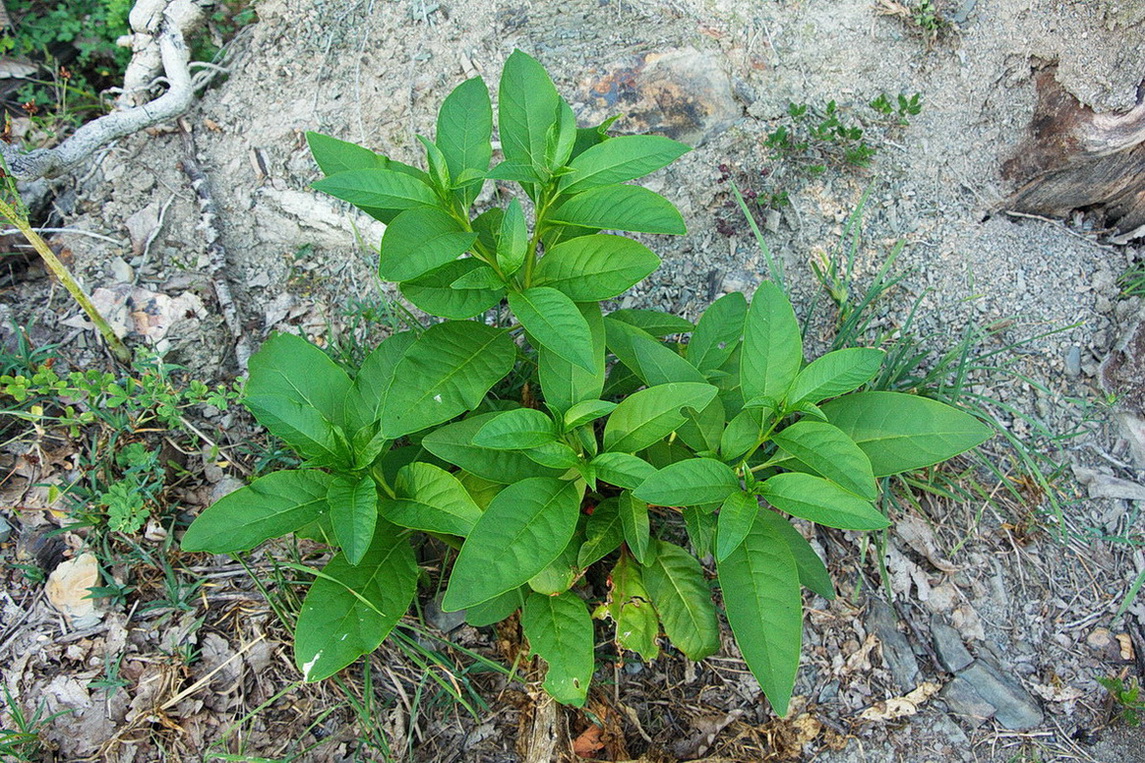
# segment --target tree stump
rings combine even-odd
[[[1056,81],[1056,67],[1046,67],[1034,77],[1039,99],[1027,136],[1003,167],[1003,176],[1019,186],[1003,206],[1005,211],[1064,218],[1076,210],[1097,213],[1112,234],[1111,243],[1122,244],[1145,235],[1145,81],[1138,89],[1138,103],[1132,110],[1121,114],[1099,113],[1081,103]]]

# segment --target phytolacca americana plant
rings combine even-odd
[[[583,704],[594,669],[594,615],[614,621],[616,644],[649,660],[659,655],[662,634],[692,660],[715,653],[721,641],[712,588],[701,560],[714,556],[723,607],[743,655],[777,712],[787,712],[801,644],[801,584],[828,598],[834,594],[825,567],[788,517],[864,531],[889,524],[875,506],[877,478],[939,462],[983,442],[990,430],[971,416],[927,398],[884,392],[855,392],[877,373],[884,354],[878,349],[846,349],[805,364],[800,333],[791,305],[779,286],[764,282],[750,302],[738,292],[718,299],[695,325],[669,314],[644,310],[601,311],[600,301],[617,296],[654,271],[660,259],[641,243],[601,230],[683,234],[683,221],[670,201],[630,181],[670,164],[688,148],[655,136],[608,137],[605,127],[582,129],[538,62],[518,51],[507,60],[500,84],[498,126],[504,160],[491,169],[493,116],[488,93],[480,78],[462,83],[444,100],[434,142],[423,138],[428,172],[331,138],[311,133],[310,146],[326,177],[314,185],[387,223],[378,270],[421,310],[447,320],[390,336],[350,376],[309,343],[291,335],[274,336],[251,361],[245,402],[258,420],[305,459],[303,467],[267,475],[209,507],[183,535],[184,550],[234,553],[294,531],[341,548],[316,576],[297,619],[296,662],[309,681],[327,677],[380,645],[416,595],[415,547],[433,537],[458,550],[441,606],[482,627],[518,612],[532,650],[548,663],[545,688],[563,703]],[[518,183],[526,198],[473,215],[472,204],[488,179]],[[592,564],[609,568],[607,594],[582,581]]]

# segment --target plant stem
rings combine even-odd
[[[12,223],[29,242],[41,257],[51,272],[64,286],[95,326],[118,361],[126,365],[131,364],[132,353],[115,333],[67,268],[57,257],[41,236],[32,228],[27,219],[17,213],[15,209],[6,200],[0,199],[0,215]]]

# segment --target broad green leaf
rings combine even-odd
[[[570,159],[571,153],[575,146],[578,131],[575,113],[567,102],[562,97],[558,102],[558,119],[550,128],[546,137],[545,166],[550,171],[555,171],[565,166]]]
[[[636,652],[645,660],[655,660],[660,652],[657,640],[659,633],[659,619],[643,581],[642,568],[629,555],[622,555],[613,568],[610,577],[609,601],[602,608],[616,624],[616,642],[621,648]]]
[[[789,405],[805,402],[815,403],[850,392],[869,381],[879,371],[885,354],[884,350],[867,348],[848,348],[831,352],[813,361],[799,372],[788,394]]]
[[[580,494],[574,484],[550,478],[530,478],[511,485],[497,495],[470,532],[456,560],[442,606],[444,611],[455,611],[483,602],[526,582],[559,556],[568,544],[576,528]]]
[[[393,281],[406,281],[417,278],[456,259],[473,245],[477,234],[465,231],[458,222],[440,209],[428,207],[422,207],[402,212],[388,225],[381,241],[378,273],[383,279]]]
[[[547,595],[555,595],[563,593],[571,587],[584,571],[578,566],[577,557],[581,542],[577,534],[556,559],[528,580],[528,586],[535,592]]]
[[[491,270],[475,258],[468,257],[451,261],[416,278],[401,282],[399,287],[403,295],[419,308],[433,315],[453,319],[463,319],[479,315],[499,303],[504,294],[503,284],[500,289],[455,289],[453,283],[480,269]]]
[[[636,327],[655,337],[664,337],[674,334],[691,332],[696,327],[687,320],[671,314],[659,311],[643,309],[621,309],[612,312],[607,316],[611,319],[623,322]]]
[[[500,82],[498,102],[499,134],[505,161],[540,167],[544,165],[544,156],[548,129],[558,121],[560,98],[547,73],[536,60],[516,49],[505,62]]]
[[[377,648],[408,609],[415,594],[418,570],[412,549],[404,536],[387,523],[379,523],[372,542],[359,565],[352,565],[342,552],[334,556],[311,586],[298,615],[295,633],[295,660],[306,681],[317,681],[332,675],[362,656]]]
[[[564,428],[569,431],[610,414],[615,409],[616,404],[608,401],[598,400],[585,400],[569,407],[564,416]]]
[[[478,76],[459,84],[443,102],[437,118],[436,142],[445,157],[452,177],[457,178],[466,170],[475,170],[483,173],[488,169],[492,153],[491,139],[493,119],[489,93],[483,80]],[[482,183],[477,180],[458,189],[458,195],[464,206],[468,207],[479,193]]]
[[[433,185],[440,195],[445,196],[452,190],[452,179],[445,156],[433,142],[421,135],[415,135],[426,151],[426,160]]]
[[[344,405],[352,381],[324,352],[300,337],[289,334],[275,334],[249,360],[250,379],[247,384],[244,403],[260,423],[315,465],[332,466],[348,463],[348,445],[335,429],[344,423]]]
[[[756,516],[761,510],[756,496],[739,491],[728,496],[722,504],[718,518],[715,554],[717,561],[722,561],[741,544],[755,522]]]
[[[316,470],[282,470],[262,477],[217,501],[201,513],[184,534],[181,544],[183,550],[189,552],[203,551],[215,554],[249,550],[266,540],[287,534],[317,520],[329,510],[328,491],[335,477]]]
[[[702,372],[715,371],[726,362],[736,347],[743,333],[747,312],[747,301],[741,292],[732,292],[721,297],[710,305],[697,324],[686,351],[686,358],[691,364]]]
[[[431,453],[441,459],[481,478],[500,484],[513,484],[532,477],[554,477],[562,474],[562,470],[542,467],[520,452],[499,451],[472,445],[473,437],[485,423],[495,417],[497,413],[490,413],[470,417],[437,429],[422,439],[422,446]]]
[[[660,259],[643,245],[633,240],[618,236],[601,234],[578,237],[561,243],[549,250],[539,262],[534,275],[534,285],[549,286],[559,290],[575,302],[593,302],[618,296],[659,267]]]
[[[686,360],[677,353],[644,331],[621,321],[613,320],[610,316],[605,318],[606,340],[607,347],[623,364],[627,366],[648,386],[677,382],[707,383],[705,377]]]
[[[702,505],[722,502],[730,495],[740,490],[739,479],[733,470],[722,462],[709,458],[695,458],[675,463],[659,470],[634,491],[635,496],[649,503],[662,506]]]
[[[378,517],[378,497],[375,483],[372,477],[366,476],[356,480],[349,477],[338,475],[328,489],[327,499],[330,507],[330,518],[337,541],[350,565],[359,565],[373,540]]]
[[[632,453],[643,449],[668,435],[684,422],[685,417],[680,411],[685,405],[700,410],[714,399],[717,391],[715,387],[707,384],[691,383],[671,383],[648,388],[632,395],[621,402],[609,417],[604,432],[604,445],[606,450]]]
[[[314,132],[307,132],[306,137],[308,145],[317,164],[325,175],[331,175],[351,170],[377,168],[386,169],[389,159],[359,145]]]
[[[515,198],[510,201],[502,218],[496,248],[497,263],[506,277],[510,276],[517,272],[524,263],[529,254],[528,248],[529,240],[524,214],[519,200]]]
[[[551,213],[548,219],[558,223],[589,228],[660,234],[682,235],[687,232],[683,219],[673,204],[658,194],[639,185],[612,185],[596,188],[573,196]]]
[[[559,187],[561,194],[577,194],[594,188],[621,183],[641,177],[668,165],[691,149],[683,144],[660,136],[641,135],[612,138],[589,148],[572,160],[569,166],[573,171],[562,177]]]
[[[601,124],[587,128],[579,128],[571,157],[575,158],[591,147],[610,139],[608,132],[612,125],[622,117],[617,114],[606,118]]]
[[[594,355],[592,337],[589,325],[576,305],[564,294],[550,287],[532,287],[522,292],[510,293],[508,298],[510,307],[523,327],[540,347],[593,374],[598,366]]]
[[[872,471],[870,460],[864,452],[846,433],[832,425],[813,421],[799,421],[773,435],[772,439],[779,447],[816,473],[869,501],[873,501],[877,496],[877,488]]]
[[[471,221],[471,229],[478,234],[478,240],[475,246],[485,255],[495,254],[505,211],[499,207],[493,207],[478,215]]]
[[[505,486],[501,483],[486,479],[470,472],[460,471],[456,475],[472,499],[482,511],[487,509],[492,500]],[[539,476],[535,474],[530,476]]]
[[[719,396],[725,407],[726,415],[733,418],[742,410],[744,402],[743,392],[741,384],[740,361],[742,354],[743,342],[737,345],[732,354],[720,368],[707,374],[710,382],[719,388]]]
[[[486,422],[473,438],[473,445],[498,450],[518,450],[536,447],[556,440],[554,422],[541,411],[527,408],[521,408],[503,412]]]
[[[792,472],[775,475],[759,485],[760,495],[771,504],[784,512],[827,526],[841,529],[864,530],[875,530],[887,527],[890,523],[870,502],[826,479],[808,474]]]
[[[620,517],[624,539],[633,555],[641,564],[645,561],[650,540],[650,529],[647,503],[636,498],[631,491],[624,490],[618,498],[617,506]]]
[[[401,332],[387,338],[370,354],[362,364],[345,401],[345,417],[353,433],[374,423],[378,420],[394,379],[394,372],[401,358],[416,338],[412,332]]]
[[[822,408],[830,423],[840,428],[857,443],[870,458],[874,475],[879,477],[915,470],[946,460],[981,444],[993,435],[993,430],[986,424],[967,413],[931,399],[894,392],[870,391],[846,396],[824,404]]]
[[[505,281],[498,276],[492,267],[483,264],[479,267],[474,268],[461,276],[450,285],[450,289],[463,291],[476,290],[497,293],[499,297],[505,289]]]
[[[727,618],[745,661],[777,713],[786,715],[798,667],[802,634],[802,604],[795,562],[787,543],[759,513],[751,530],[740,544],[717,567]]]
[[[419,445],[410,445],[397,448],[391,450],[382,457],[378,466],[381,470],[386,484],[391,486],[395,484],[401,470],[408,465],[418,460],[433,459],[432,455]]]
[[[584,602],[574,594],[568,592],[554,597],[533,593],[526,599],[521,618],[522,627],[533,651],[549,664],[544,685],[545,690],[560,703],[579,707],[584,704],[594,668],[594,636],[592,622]]]
[[[716,531],[717,516],[705,507],[687,506],[682,509],[685,526],[693,552],[698,558],[705,558],[711,554]]]
[[[579,402],[598,400],[603,390],[605,379],[605,331],[599,304],[595,302],[579,303],[577,308],[589,327],[592,343],[593,369],[588,371],[566,360],[555,353],[542,347],[538,348],[539,379],[546,403],[558,411],[566,411]]]
[[[655,541],[651,550],[649,563],[643,568],[643,581],[658,612],[666,634],[672,643],[690,659],[699,660],[715,653],[720,648],[719,627],[708,584],[699,562],[683,548],[664,541]]]
[[[539,183],[541,179],[537,169],[529,164],[505,161],[498,164],[486,174],[486,178],[521,183]]]
[[[431,327],[415,340],[398,363],[395,372],[395,383],[386,399],[380,418],[382,432],[391,439],[441,423],[478,406],[487,392],[511,370],[516,359],[516,347],[505,331],[472,321],[448,321]]]
[[[367,169],[354,169],[333,174],[312,183],[311,187],[362,208],[389,210],[406,210],[421,207],[435,207],[438,202],[436,195],[431,187],[422,180],[394,169],[371,168]]]
[[[656,472],[656,468],[637,456],[621,452],[605,452],[596,456],[591,463],[595,469],[598,479],[621,488],[632,490],[638,487],[650,476]]]
[[[482,514],[480,509],[460,481],[452,474],[434,465],[422,462],[413,462],[403,467],[399,472],[394,487],[397,498],[381,502],[380,511],[387,520],[402,527],[466,537]]]
[[[577,565],[582,568],[586,568],[618,548],[624,539],[623,528],[616,498],[609,498],[602,501],[594,508],[585,525],[585,539],[578,552]]]
[[[530,459],[543,466],[564,470],[575,468],[582,463],[579,454],[564,442],[553,441],[526,449],[522,452]]]
[[[521,587],[503,593],[499,596],[477,605],[467,608],[465,618],[466,622],[473,627],[481,627],[491,625],[507,618],[524,605],[525,597],[529,594],[528,589]]]
[[[725,429],[725,413],[722,401],[718,397],[700,411],[690,408],[685,408],[686,421],[677,430],[678,438],[695,451],[704,455],[717,453],[722,435]]]
[[[750,305],[745,323],[743,348],[740,363],[741,381],[744,398],[766,397],[782,401],[802,365],[802,342],[799,327],[789,300],[778,285],[772,282],[764,282],[758,288]]]
[[[788,520],[771,511],[760,511],[757,520],[767,526],[786,541],[792,553],[797,569],[800,583],[827,600],[835,599],[834,585],[823,562],[808,542]]]

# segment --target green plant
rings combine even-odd
[[[111,425],[114,429],[128,431],[158,423],[171,430],[188,429],[184,415],[187,409],[199,405],[208,405],[223,411],[240,396],[238,385],[218,385],[211,387],[202,381],[188,378],[179,366],[163,362],[154,356],[142,353],[132,361],[130,372],[118,374],[93,370],[62,373],[56,370],[55,363],[48,359],[32,368],[14,368],[15,373],[0,375],[0,396],[10,397],[19,406],[4,412],[14,417],[36,423],[50,423],[70,431],[76,437],[81,427],[100,422]]]
[[[1140,725],[1145,714],[1145,700],[1142,696],[1141,687],[1136,678],[1131,678],[1127,681],[1120,678],[1099,677],[1095,680],[1106,689],[1116,706],[1116,715],[1123,722],[1132,727],[1136,727]]]
[[[304,468],[274,472],[210,506],[182,536],[184,551],[238,552],[293,531],[340,547],[311,584],[295,626],[295,659],[307,681],[328,677],[381,644],[414,599],[419,573],[412,544],[437,542],[457,551],[441,607],[464,611],[471,626],[490,625],[518,611],[532,650],[549,664],[545,688],[563,703],[583,704],[594,670],[594,631],[588,597],[598,617],[614,620],[616,644],[649,660],[659,654],[662,629],[675,647],[694,660],[714,653],[721,645],[716,610],[702,560],[714,555],[724,609],[744,657],[778,713],[786,713],[798,665],[801,637],[801,584],[826,597],[834,595],[825,567],[786,516],[854,530],[882,529],[889,522],[874,506],[878,478],[931,465],[983,442],[990,430],[971,416],[932,400],[889,392],[850,393],[878,373],[885,353],[873,348],[841,349],[805,365],[800,330],[788,299],[776,283],[762,283],[751,302],[737,292],[714,302],[696,325],[651,309],[602,312],[600,302],[617,296],[655,270],[660,259],[640,243],[601,230],[683,234],[683,220],[668,200],[629,182],[670,163],[688,148],[662,137],[609,137],[604,127],[578,129],[572,112],[538,63],[518,50],[507,60],[500,84],[500,138],[505,160],[490,169],[493,117],[488,92],[479,77],[459,85],[441,106],[435,143],[423,137],[428,173],[327,136],[309,134],[312,152],[327,176],[313,185],[388,223],[380,248],[379,273],[419,308],[446,321],[394,334],[368,356],[352,378],[309,342],[292,335],[274,335],[251,360],[245,403],[263,425],[298,452]],[[486,179],[517,182],[526,198],[471,216],[471,206]],[[610,569],[606,596],[587,583],[584,570],[597,563]],[[688,333],[686,345],[665,338]]]
[[[4,701],[3,711],[9,720],[0,729],[0,753],[5,760],[22,761],[38,761],[47,748],[41,736],[42,731],[55,719],[74,711],[66,710],[45,716],[45,704],[42,700],[30,717],[12,696],[6,685],[0,685]]]
[[[778,158],[793,162],[810,175],[822,174],[829,166],[868,167],[879,149],[870,142],[871,136],[858,117],[848,116],[835,100],[830,100],[822,109],[805,104],[789,103],[786,117],[775,129],[768,132],[764,143]],[[870,121],[892,127],[909,126],[908,117],[921,113],[920,94],[909,97],[899,94],[894,104],[886,94],[882,94],[868,104],[874,114]]]
[[[0,36],[0,51],[17,58],[32,58],[45,69],[52,80],[31,80],[17,92],[17,98],[28,112],[35,114],[49,110],[55,116],[72,121],[100,113],[104,110],[98,92],[115,85],[131,54],[129,49],[117,45],[117,39],[130,31],[127,23],[133,0],[72,0],[54,2],[39,0],[9,0],[5,7],[15,23]],[[57,58],[60,54],[70,59],[65,67]]]

